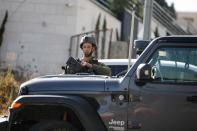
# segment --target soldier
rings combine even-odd
[[[81,39],[80,44],[80,48],[81,48],[83,52],[83,56],[79,59],[75,60],[78,61],[80,63],[82,68],[78,68],[77,71],[71,66],[69,66],[67,65],[65,72],[65,73],[69,74],[80,73],[86,73],[98,75],[104,75],[111,76],[111,69],[107,66],[104,64],[97,61],[92,55],[93,53],[97,48],[95,37],[91,36],[83,36]]]

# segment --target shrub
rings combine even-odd
[[[13,74],[11,69],[9,69],[5,72],[0,72],[0,114],[4,114],[8,107],[16,97],[18,92],[19,86],[19,82],[14,78],[14,74]]]

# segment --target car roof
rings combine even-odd
[[[99,59],[98,61],[103,63],[107,65],[128,65],[129,61],[128,59]],[[135,63],[136,61],[136,59],[131,59],[131,64]]]

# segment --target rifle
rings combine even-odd
[[[67,69],[68,67],[71,72],[68,72],[74,74],[80,72],[81,71],[83,67],[82,66],[77,60],[72,57],[69,57],[69,58],[66,63],[67,64],[66,68],[64,67],[61,68],[66,71],[64,72],[67,73]]]

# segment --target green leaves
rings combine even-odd
[[[124,12],[125,9],[131,10],[131,11],[135,9],[136,13],[136,15],[142,18],[143,16],[143,5],[140,0],[108,0],[109,5],[110,3],[110,9],[113,10],[111,11],[117,15],[117,16],[123,12]]]

